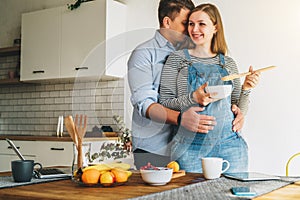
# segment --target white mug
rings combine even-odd
[[[228,170],[230,166],[230,163],[226,160],[221,159],[223,158],[213,157],[205,157],[203,158],[202,159],[202,168],[204,176],[207,179],[214,179],[219,178],[221,174]],[[222,168],[224,161],[227,165],[226,167],[223,171]]]

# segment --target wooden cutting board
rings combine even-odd
[[[173,172],[172,179],[180,177],[187,175],[186,174],[185,170],[180,170],[177,172]]]
[[[118,135],[118,133],[116,132],[104,132],[101,134],[105,137],[117,137]]]

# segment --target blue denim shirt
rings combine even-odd
[[[161,74],[163,66],[171,52],[175,51],[174,46],[157,31],[156,31],[153,38],[139,45],[132,53],[128,62],[128,80],[131,92],[131,102],[134,108],[132,119],[132,134],[133,150],[139,148],[154,153],[162,155],[169,155],[169,144],[172,131],[171,125],[154,122],[146,117],[146,112],[149,106],[153,103],[157,103],[159,95],[158,92]]]

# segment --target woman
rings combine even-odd
[[[246,77],[242,87],[239,79],[223,82],[220,77],[239,72],[233,59],[226,55],[227,49],[221,17],[217,8],[211,4],[201,4],[190,12],[188,26],[188,32],[194,48],[177,51],[170,55],[163,69],[161,78],[160,99],[160,103],[169,108],[183,111],[192,106],[200,106],[206,109],[200,114],[207,114],[216,117],[217,124],[214,129],[205,134],[191,132],[179,126],[177,133],[174,137],[171,153],[172,159],[178,161],[182,169],[191,172],[202,172],[201,161],[201,157],[221,157],[229,161],[231,166],[228,171],[232,172],[237,171],[247,171],[248,167],[248,158],[247,145],[243,138],[236,132],[232,131],[232,122],[234,118],[231,108],[233,104],[237,105],[245,115],[247,111],[250,91],[250,89],[255,87],[259,78],[259,73],[253,72],[251,65],[249,71],[253,73]],[[205,92],[205,86],[212,85],[226,85],[230,84],[233,88],[231,96],[220,100],[216,100],[210,97],[211,94]]]

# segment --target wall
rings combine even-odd
[[[261,82],[251,95],[251,101],[244,130],[244,135],[248,142],[250,153],[250,169],[258,171],[264,171],[270,173],[285,174],[285,165],[289,157],[300,150],[300,139],[298,121],[298,114],[300,110],[299,101],[300,96],[297,81],[300,70],[297,57],[299,56],[300,48],[300,15],[298,10],[300,7],[300,2],[296,0],[282,1],[284,0],[277,0],[273,1],[269,0],[240,1],[228,0],[226,2],[218,0],[214,0],[221,10],[224,19],[227,37],[232,56],[237,62],[241,71],[247,71],[250,64],[256,68],[265,67],[271,65],[279,66],[275,70],[261,74]],[[300,159],[298,157],[291,165],[290,174],[299,174]]]
[[[0,25],[1,29],[0,34],[0,47],[8,47],[13,45],[13,39],[20,38],[21,30],[21,14],[27,12],[49,8],[65,5],[76,2],[72,0],[0,0]]]
[[[50,136],[56,134],[57,123],[59,115],[67,116],[68,115],[75,117],[75,114],[84,114],[88,115],[88,124],[87,131],[90,132],[95,125],[99,128],[103,125],[111,125],[116,131],[116,127],[113,121],[112,116],[116,114],[123,116],[124,110],[123,100],[124,96],[124,86],[123,79],[119,79],[121,80],[92,82],[88,81],[69,81],[33,83],[26,83],[14,85],[0,85],[0,134],[36,135],[43,135]],[[14,57],[0,57],[0,69],[9,62],[9,64],[17,64],[18,56]],[[63,134],[68,135],[65,128]]]
[[[285,165],[289,157],[295,153],[300,151],[300,129],[298,124],[300,109],[299,103],[300,96],[297,82],[300,71],[298,59],[300,50],[300,16],[299,12],[300,4],[299,0],[291,0],[287,1],[281,0],[251,0],[253,1],[242,0],[238,1],[234,0],[211,0],[210,2],[214,3],[218,6],[223,17],[227,41],[230,49],[230,54],[237,62],[241,72],[247,71],[249,66],[253,65],[255,69],[272,65],[279,66],[275,70],[263,73],[258,87],[252,92],[249,110],[244,127],[243,134],[247,141],[249,146],[250,160],[250,170],[283,175],[285,174]],[[157,11],[158,0],[147,0],[143,1],[135,0],[128,0],[129,7],[128,26],[129,29],[157,28]],[[300,157],[291,163],[290,174],[299,174]],[[194,0],[196,5],[204,1],[198,0]]]

